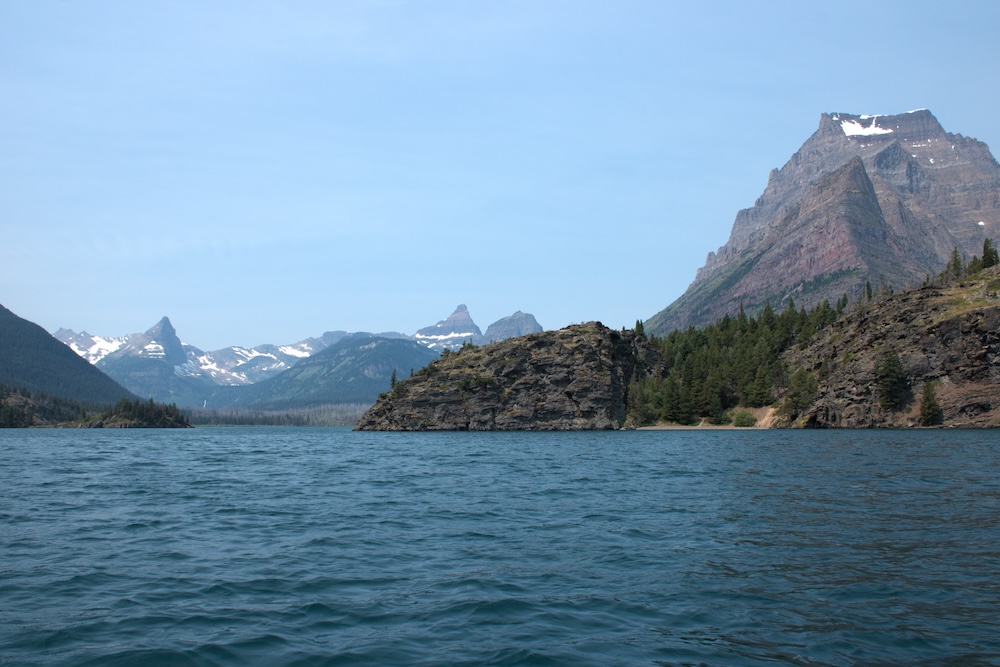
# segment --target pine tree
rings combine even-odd
[[[770,404],[773,400],[773,392],[770,374],[766,366],[761,365],[757,367],[754,380],[749,391],[747,402],[750,407],[761,407]]]
[[[961,277],[963,270],[963,264],[960,256],[958,252],[957,247],[953,247],[953,253],[946,269],[951,272],[954,277]]]
[[[943,411],[937,401],[934,381],[925,381],[923,387],[921,399],[920,414],[920,422],[922,426],[927,426],[940,425],[943,421]]]
[[[889,347],[881,356],[876,365],[875,373],[879,397],[878,400],[881,407],[888,410],[894,410],[900,408],[906,403],[909,396],[909,385],[905,370],[895,349]]]
[[[988,268],[1000,264],[1000,256],[998,256],[998,251],[991,239],[988,238],[984,240],[983,247],[983,257],[981,261],[983,268]]]
[[[782,412],[793,420],[804,410],[815,402],[818,392],[818,383],[811,373],[802,368],[798,368],[792,377],[791,382],[782,404]]]

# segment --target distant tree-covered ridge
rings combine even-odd
[[[102,406],[89,405],[75,400],[51,396],[22,387],[13,387],[0,384],[0,428],[15,428],[51,425],[84,419],[96,413]]]
[[[0,428],[23,428],[35,426],[148,428],[190,427],[189,419],[173,404],[167,405],[139,399],[122,399],[114,405],[96,405],[59,397],[55,397],[26,389],[0,385]]]
[[[187,428],[191,426],[188,419],[179,409],[176,404],[168,404],[156,403],[151,398],[145,401],[138,400],[123,399],[107,410],[83,425],[91,427],[120,428]]]

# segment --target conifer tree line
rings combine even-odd
[[[133,400],[122,399],[107,411],[101,414],[100,419],[110,421],[123,420],[147,427],[154,428],[162,428],[185,427],[190,426],[188,419],[179,409],[176,404],[165,404],[157,403],[151,398],[145,401],[138,399]]]
[[[103,405],[87,404],[71,399],[50,396],[40,392],[34,392],[22,387],[11,387],[0,384],[0,428],[21,428],[49,424],[73,425],[91,421],[124,421],[150,427],[185,427],[190,425],[187,418],[175,404],[166,405],[149,400],[133,399],[122,399],[114,405]]]
[[[45,422],[66,422],[87,417],[88,411],[92,413],[95,407],[85,405],[75,400],[49,396],[40,392],[34,392],[22,387],[13,387],[0,384],[0,428],[22,428]]]
[[[761,407],[774,403],[777,390],[786,390],[786,409],[797,410],[805,407],[815,399],[816,381],[808,373],[791,371],[779,357],[794,345],[803,345],[815,333],[839,319],[849,302],[844,296],[834,308],[826,300],[811,310],[796,309],[793,298],[779,315],[768,302],[758,316],[747,316],[742,307],[735,318],[727,315],[713,325],[672,332],[663,338],[651,337],[650,341],[660,354],[662,365],[653,373],[632,384],[629,393],[629,415],[638,424],[648,424],[660,421],[691,424],[703,418],[718,424],[729,422],[727,412],[736,406]],[[637,333],[643,335],[642,325],[638,322]]]
[[[354,424],[371,405],[367,403],[335,403],[316,406],[278,410],[267,410],[240,408],[214,409],[188,409],[186,413],[192,425],[228,426],[349,426]]]

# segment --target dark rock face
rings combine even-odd
[[[359,430],[580,430],[617,429],[625,426],[627,393],[630,382],[652,371],[656,355],[645,339],[630,332],[615,332],[596,322],[550,332],[536,333],[479,348],[469,348],[447,354],[412,377],[399,383],[370,409],[355,426]]]
[[[848,316],[821,333],[806,349],[793,351],[785,360],[811,371],[820,382],[817,402],[798,419],[798,425],[821,427],[897,427],[917,425],[923,382],[936,382],[936,392],[946,425],[958,427],[1000,426],[1000,272],[984,279],[970,280],[947,287],[925,287],[901,293]],[[906,372],[912,398],[901,410],[889,411],[880,407],[875,367],[883,351],[895,349]]]
[[[497,342],[520,336],[541,332],[543,329],[532,315],[518,311],[511,315],[500,319],[489,326],[484,337],[486,342]]]
[[[919,283],[928,275],[935,275],[945,266],[954,247],[969,256],[981,254],[983,241],[1000,234],[1000,167],[984,143],[945,131],[928,110],[874,117],[823,113],[817,130],[783,168],[772,172],[767,187],[753,208],[738,212],[729,241],[709,257],[684,295],[644,324],[648,332],[660,334],[691,325],[702,326],[738,311],[741,302],[750,313],[769,300],[777,308],[791,296],[799,306],[811,307],[826,299],[832,302],[844,294],[857,294],[866,281],[900,287]]]

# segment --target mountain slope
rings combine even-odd
[[[53,337],[41,327],[16,315],[0,305],[0,384],[24,388],[57,397],[68,398],[87,403],[112,403],[124,398],[134,398],[127,390]]]
[[[438,353],[414,341],[375,336],[368,334],[349,335],[328,348],[301,361],[293,367],[276,376],[250,386],[229,388],[219,391],[208,400],[207,407],[235,407],[277,410],[340,403],[373,403],[381,393],[390,389],[393,374],[403,378],[438,358]]]
[[[918,424],[923,383],[934,382],[944,424],[951,427],[1000,426],[1000,272],[992,268],[978,276],[948,285],[930,285],[899,293],[850,314],[823,331],[804,350],[794,350],[785,356],[790,365],[807,369],[818,381],[817,398],[798,418],[798,425],[817,427],[890,427],[913,426]],[[888,409],[882,406],[877,368],[880,360],[889,351],[898,356],[908,390],[901,409]]]
[[[921,110],[893,116],[856,116],[845,114],[823,114],[818,129],[782,169],[773,171],[765,191],[752,208],[738,213],[728,242],[709,257],[684,295],[644,323],[647,332],[661,335],[678,328],[708,324],[728,313],[735,314],[741,305],[750,313],[769,301],[777,308],[789,298],[806,307],[847,294],[856,295],[868,281],[876,287],[883,283],[897,287],[918,283],[943,269],[954,248],[969,256],[980,253],[983,241],[1000,230],[1000,167],[984,143],[946,132],[929,111]]]

